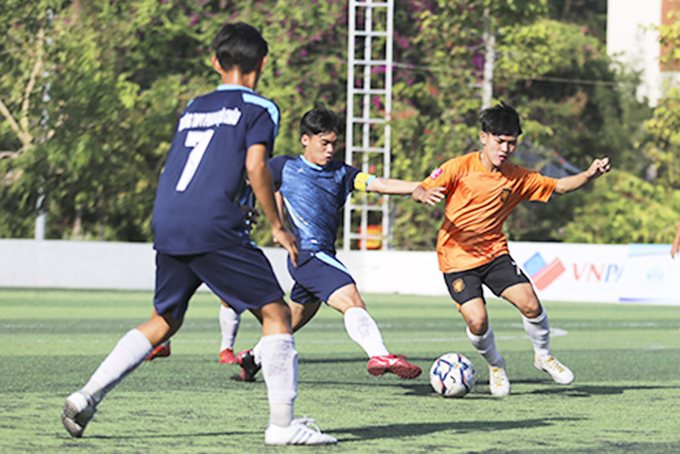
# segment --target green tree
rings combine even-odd
[[[680,136],[676,133],[680,124],[680,91],[669,83],[662,98],[651,113],[649,109],[636,107],[631,101],[627,103],[629,109],[624,115],[633,133],[620,132],[618,143],[614,138],[608,137],[612,144],[621,143],[622,138],[632,139],[634,143],[622,143],[621,149],[629,151],[629,159],[624,161],[629,172],[615,172],[597,181],[591,194],[575,210],[574,220],[555,233],[565,241],[609,243],[672,243],[677,220],[680,216],[680,189],[678,154],[680,150]],[[672,66],[680,59],[680,24],[676,21],[659,28],[661,45],[668,46],[668,51],[662,58],[661,63]],[[632,93],[624,94],[620,99],[629,99]]]
[[[345,2],[319,1],[130,0],[6,1],[0,7],[0,59],[3,69],[0,79],[0,115],[0,236],[31,237],[37,201],[44,195],[49,238],[96,238],[127,241],[151,241],[150,221],[155,188],[179,115],[191,98],[213,89],[220,82],[209,63],[211,39],[225,21],[243,20],[261,29],[270,46],[270,58],[258,90],[278,103],[282,115],[276,154],[297,154],[300,150],[298,126],[301,115],[319,101],[345,115],[347,11]],[[584,168],[594,156],[608,155],[627,169],[640,174],[640,159],[629,151],[645,110],[635,104],[632,88],[624,90],[603,51],[603,43],[580,24],[561,22],[557,11],[572,22],[571,11],[582,11],[584,1],[397,0],[395,6],[395,61],[392,120],[392,177],[420,181],[445,160],[478,148],[478,121],[487,55],[493,55],[495,97],[517,105],[524,120],[525,138],[549,159],[555,152]],[[392,197],[395,246],[401,249],[432,249],[444,207],[429,208],[414,204],[409,198]],[[571,221],[573,209],[583,202],[579,193],[540,208],[521,207],[507,225],[511,239],[563,240],[556,232]],[[269,229],[262,225],[253,233],[257,241],[269,245]],[[488,54],[488,37],[494,36],[493,54]],[[383,107],[375,99],[371,108],[377,111]]]
[[[551,19],[566,23],[574,23],[587,28],[588,32],[597,38],[599,42],[604,42],[606,37],[607,15],[607,0],[549,0],[548,2]]]
[[[523,119],[524,135],[520,138],[547,162],[559,155],[581,168],[587,167],[593,158],[608,155],[616,165],[633,170],[640,160],[635,154],[634,142],[639,139],[641,121],[648,115],[648,110],[635,100],[632,76],[614,72],[601,40],[589,34],[583,24],[565,23],[550,18],[551,5],[544,2],[412,2],[398,14],[397,61],[410,63],[398,67],[395,78],[393,123],[394,127],[393,162],[394,174],[407,179],[422,179],[442,161],[479,148],[477,115],[482,105],[481,87],[486,66],[485,11],[494,35],[494,96],[516,105]],[[506,232],[512,240],[561,241],[554,233],[572,220],[574,208],[583,202],[583,192],[555,199],[548,206],[521,205],[506,223]],[[442,209],[424,209],[402,199],[395,199],[395,243],[404,248],[430,248],[441,220]]]
[[[13,30],[27,41],[32,36],[48,36],[50,44],[42,46],[46,67],[42,83],[34,83],[29,97],[39,100],[44,86],[48,88],[49,101],[41,104],[31,123],[50,140],[31,141],[30,147],[23,146],[4,163],[3,212],[11,214],[4,223],[8,228],[4,234],[11,236],[30,236],[36,199],[42,194],[49,216],[47,236],[53,238],[90,238],[147,241],[151,239],[150,218],[156,183],[178,114],[195,94],[208,90],[208,53],[202,50],[206,45],[201,32],[193,28],[196,10],[210,19],[210,10],[202,7],[199,1],[170,3],[145,0],[141,1],[44,3],[27,7],[18,2],[17,9],[25,14],[14,20]],[[22,82],[21,74],[7,74],[2,93],[16,97],[10,85]],[[14,58],[20,68],[30,63],[25,54],[9,48],[5,58]],[[4,18],[16,18],[16,11],[3,11]],[[34,28],[49,26],[49,31],[36,33]],[[214,28],[212,19],[205,28]]]
[[[0,228],[6,236],[26,236],[32,227],[32,217],[39,197],[38,188],[26,177],[25,158],[50,139],[54,133],[44,123],[46,115],[43,99],[45,95],[44,75],[46,58],[46,43],[49,32],[50,1],[27,2],[9,0],[0,5],[0,63],[2,70],[0,77],[0,160]]]
[[[575,208],[574,221],[555,233],[566,242],[623,244],[630,243],[671,243],[675,233],[675,226],[680,215],[680,192],[658,185],[653,185],[629,173],[623,171],[613,170],[606,176],[595,181],[593,190],[584,203]]]
[[[651,166],[654,172],[665,184],[680,190],[680,86],[670,78],[666,82],[664,94],[653,111],[653,116],[644,123],[648,135],[640,144],[644,151],[647,164]],[[661,63],[670,71],[676,70],[680,57],[680,22],[676,20],[671,20],[669,24],[658,27],[660,44],[667,50],[661,57]],[[670,19],[677,19],[678,13],[670,12]]]
[[[5,236],[30,236],[37,197],[43,192],[49,213],[48,238],[89,238],[151,241],[150,219],[157,178],[161,170],[177,118],[190,99],[213,89],[220,81],[209,63],[211,40],[225,20],[243,20],[263,29],[272,53],[260,90],[278,101],[282,112],[282,127],[278,145],[279,151],[292,152],[299,150],[295,121],[319,98],[338,110],[345,82],[336,80],[341,71],[345,36],[339,39],[336,25],[343,22],[343,6],[335,2],[320,2],[313,11],[304,7],[307,2],[239,2],[192,0],[167,2],[152,0],[73,2],[46,2],[30,6],[12,0],[0,11],[7,31],[22,32],[18,38],[6,35],[3,67],[17,66],[15,73],[3,73],[2,98],[15,115],[21,115],[24,91],[39,101],[43,85],[49,84],[49,102],[33,110],[34,119],[27,122],[39,132],[50,131],[50,140],[37,145],[35,139],[24,139],[23,132],[5,117],[0,134],[4,149],[2,201],[4,216],[0,222]],[[30,71],[29,49],[51,12],[54,16],[49,33],[51,45],[36,48],[44,53],[48,78],[26,86]],[[13,49],[12,39],[23,43]],[[25,122],[15,121],[22,128]]]

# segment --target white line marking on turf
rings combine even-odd
[[[116,337],[106,340],[99,339],[87,340],[63,339],[21,339],[19,343],[94,343],[115,342],[120,338]],[[414,338],[388,339],[389,342],[400,343],[428,343],[469,341],[467,337],[452,337],[450,338]],[[303,339],[296,339],[296,343],[301,344],[344,344],[355,343],[351,340],[325,340]],[[208,343],[212,344],[221,342],[217,339],[172,339],[172,343],[185,344],[191,344]],[[514,335],[510,336],[496,336],[496,340],[508,340],[529,339],[528,335]],[[568,335],[568,331],[557,328],[551,328],[551,337],[562,337]],[[255,343],[259,341],[259,339],[239,339],[239,342],[246,343]],[[17,342],[17,339],[0,339],[0,342],[10,341],[11,342]],[[653,346],[656,348],[666,348],[662,346]]]

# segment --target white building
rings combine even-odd
[[[662,51],[658,39],[660,34],[653,28],[669,23],[668,12],[675,11],[680,12],[680,0],[608,0],[607,13],[607,51],[610,56],[627,65],[630,69],[641,72],[642,82],[638,92],[639,99],[648,98],[650,105],[655,106],[662,95],[665,83],[673,79],[679,81],[678,72],[665,71],[660,64],[659,60]]]

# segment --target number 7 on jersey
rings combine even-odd
[[[181,192],[185,191],[192,179],[214,134],[214,130],[201,131],[188,131],[185,141],[185,146],[191,148],[185,165],[176,186],[176,191]]]

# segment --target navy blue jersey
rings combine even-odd
[[[220,85],[217,90],[192,101],[180,117],[164,170],[159,181],[154,208],[152,225],[155,236],[154,248],[166,254],[177,255],[199,254],[250,241],[239,206],[247,192],[245,165],[246,154],[249,147],[256,144],[265,144],[271,156],[278,127],[279,110],[273,102],[254,93],[249,88],[235,85]]]
[[[353,189],[366,190],[366,187],[375,176],[364,173],[347,164],[333,161],[323,167],[311,163],[302,156],[280,156],[269,161],[276,190],[280,191],[287,211],[293,225],[298,245],[301,250],[335,252],[335,243],[336,233],[340,223],[340,210],[343,206],[347,197]]]

